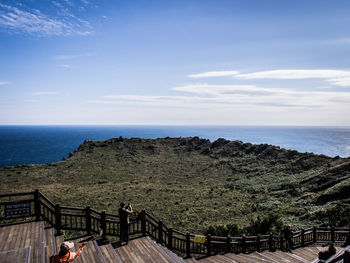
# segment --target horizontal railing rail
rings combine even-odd
[[[18,218],[28,220],[43,220],[56,229],[56,234],[61,235],[63,230],[82,231],[88,234],[95,234],[100,235],[104,240],[107,236],[120,238],[120,224],[119,215],[96,210],[88,206],[84,208],[69,206],[60,206],[60,204],[55,204],[47,197],[38,190],[32,192],[4,194],[0,194],[0,219],[2,224]],[[129,226],[129,232],[132,237],[149,236],[179,255],[183,257],[201,257],[224,252],[239,253],[249,253],[255,251],[274,250],[278,249],[282,250],[286,248],[286,243],[282,232],[278,235],[272,233],[268,234],[252,236],[232,237],[229,236],[225,237],[206,235],[206,236],[180,232],[167,226],[160,220],[158,220],[144,210],[137,214],[133,217]],[[345,241],[350,232],[350,227],[313,227],[303,229],[293,232],[292,238],[294,243],[294,247],[301,247],[315,243],[336,242],[340,243]],[[17,215],[15,207],[19,207],[19,211]],[[22,198],[27,196],[32,196],[29,198]]]

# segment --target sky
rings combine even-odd
[[[105,0],[0,0],[0,125],[15,124],[27,124],[50,125],[58,124],[131,125],[261,125],[348,126],[350,121],[350,0],[229,0],[171,0],[167,1]]]

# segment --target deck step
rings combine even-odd
[[[190,263],[195,263],[200,262],[194,258],[189,258],[185,260],[185,262]]]
[[[120,257],[123,263],[146,263],[150,262],[155,263],[165,263],[172,262],[158,250],[152,242],[148,237],[144,237],[129,241],[128,245],[121,246],[116,248],[117,253]]]
[[[54,233],[54,228],[46,228],[45,231],[45,253],[46,257],[45,262],[49,262],[49,258],[57,253],[56,246],[56,239]]]
[[[154,245],[160,252],[163,256],[167,257],[170,262],[179,263],[186,263],[186,261],[182,258],[177,255],[176,254],[165,247],[159,244],[152,240],[150,240]]]
[[[102,253],[104,257],[106,262],[109,263],[123,263],[121,259],[114,248],[113,247],[109,242],[108,244],[102,245],[100,247]]]
[[[29,260],[31,247],[25,247],[27,248],[22,248],[5,251],[1,251],[0,254],[0,262],[3,263],[29,263]]]
[[[30,262],[34,262],[41,263],[45,262],[45,248],[44,250],[45,243],[44,222],[40,221],[38,222],[32,222],[16,224],[4,226],[0,226],[0,251],[4,252],[5,251],[17,250],[20,249],[30,247],[30,251],[29,256]],[[11,255],[18,253],[16,252],[11,252]],[[25,253],[23,252],[17,252],[20,253]]]
[[[320,251],[325,249],[321,247],[306,247],[302,248],[294,249],[293,253],[279,251],[273,252],[268,251],[260,252],[255,252],[248,254],[234,254],[230,253],[212,256],[198,260],[199,262],[208,263],[229,263],[227,262],[236,263],[303,263],[318,262],[317,258]],[[191,262],[190,260],[186,262]],[[339,251],[340,254],[342,251]]]

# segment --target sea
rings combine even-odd
[[[279,146],[283,148],[296,150],[300,152],[307,152],[335,157],[335,156],[346,157],[350,157],[350,127],[312,127],[290,126],[276,127],[278,126],[65,126],[67,125],[54,126],[2,125],[0,128],[0,167],[11,166],[26,164],[41,164],[57,162],[66,157],[77,148],[86,140],[104,140],[121,136],[127,138],[137,137],[144,138],[185,137],[192,137],[196,136],[214,141],[219,138],[224,138],[228,140],[238,140],[258,144],[269,144]]]

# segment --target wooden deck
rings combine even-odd
[[[62,236],[55,236],[52,228],[44,229],[44,222],[31,222],[0,227],[0,263],[40,263],[49,262],[50,257],[58,252],[61,244],[64,240]],[[74,242],[74,252],[83,242],[87,242],[86,246],[75,262],[80,263],[124,263],[128,262],[137,263],[142,263],[146,262],[153,263],[171,262],[176,263],[184,263],[184,260],[165,248],[157,244],[147,237],[131,240],[128,245],[122,246],[114,249],[110,243],[99,246],[94,238],[90,236],[86,236],[68,240]]]
[[[129,241],[128,245],[123,246],[116,248],[116,252],[120,257],[123,263],[158,263],[181,262],[186,263],[183,259],[175,255],[169,255],[164,248],[160,249],[158,245],[148,237],[139,238],[134,240]]]
[[[30,254],[29,258],[30,262],[44,262],[43,254],[45,243],[44,226],[44,222],[33,222],[27,223],[18,224],[7,226],[0,226],[0,251],[3,252],[21,249],[25,248],[30,247]],[[25,252],[11,252],[11,256],[12,255]]]
[[[86,236],[70,239],[75,245],[74,251],[84,242],[88,242],[80,256],[73,262],[80,263],[194,263],[198,262],[209,263],[304,263],[317,262],[318,253],[326,249],[325,247],[307,247],[296,249],[292,253],[279,251],[272,252],[266,251],[260,253],[256,252],[248,254],[235,254],[229,253],[211,256],[206,258],[198,259],[191,258],[185,260],[175,254],[166,248],[155,242],[148,237],[143,237],[129,241],[128,245],[121,246],[114,248],[111,243],[106,242],[99,246],[96,240],[90,236]],[[49,262],[49,257],[57,253],[61,244],[65,239],[61,236],[55,236],[52,228],[44,229],[44,222],[32,222],[5,226],[0,226],[0,263],[40,263]],[[350,249],[350,247],[345,248],[337,248],[338,253],[343,253],[345,249]]]
[[[29,261],[30,251],[30,247],[25,247],[27,248],[14,249],[16,250],[11,250],[0,252],[0,262],[3,263],[25,263]]]
[[[321,247],[305,247],[293,250],[293,253],[285,252],[279,250],[274,252],[266,251],[259,253],[260,252],[255,252],[248,254],[234,254],[230,253],[218,255],[213,256],[199,260],[199,262],[208,263],[309,263],[317,260],[319,252],[327,248]]]

